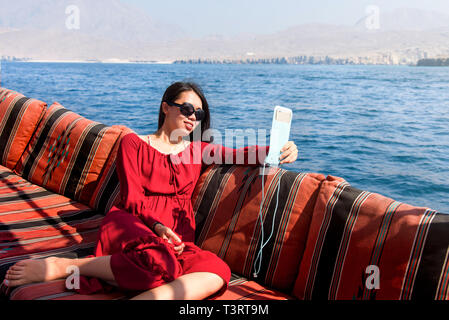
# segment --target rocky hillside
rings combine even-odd
[[[201,38],[191,37],[177,25],[163,23],[140,9],[122,3],[118,0],[0,0],[0,55],[3,59],[109,61],[178,61],[268,63],[286,62],[292,63],[375,64],[415,64],[418,60],[440,56],[449,56],[449,17],[439,13],[414,9],[401,9],[380,15],[380,28],[376,30],[367,29],[363,17],[351,25],[343,26],[320,24],[299,25],[276,33],[263,35],[243,35],[232,37],[213,35]],[[79,29],[67,29],[67,23],[69,16],[65,11],[69,5],[76,5],[80,12]]]

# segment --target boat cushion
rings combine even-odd
[[[13,169],[27,146],[36,128],[46,109],[47,104],[41,101],[29,98],[17,92],[3,88],[0,89],[0,164],[9,168]]]
[[[412,299],[449,299],[449,263],[448,259],[449,237],[449,215],[439,213],[428,208],[418,207],[399,202],[375,193],[366,192],[350,186],[343,178],[329,176],[322,184],[313,215],[306,246],[293,293],[297,298],[318,300],[353,299],[407,300]]]
[[[99,293],[88,295],[81,295],[72,290],[67,289],[66,280],[64,279],[60,279],[47,282],[34,283],[13,288],[7,288],[4,284],[1,288],[2,294],[12,300],[116,300],[129,298],[126,293],[117,290],[107,293]]]
[[[192,199],[196,223],[196,241],[197,245],[216,254],[228,264],[233,272],[264,285],[286,292],[292,289],[304,248],[314,203],[317,196],[320,183],[325,177],[319,174],[288,171],[281,169],[274,169],[264,178],[263,227],[265,245],[263,249],[259,272],[256,279],[252,276],[259,263],[255,261],[260,248],[261,232],[259,216],[259,210],[262,198],[261,187],[262,177],[260,168],[252,166],[218,165],[208,167],[198,180]],[[279,199],[277,209],[276,204],[278,185],[280,186]]]
[[[2,282],[8,268],[19,260],[34,258],[41,258],[50,256],[83,257],[93,254],[99,227],[104,216],[85,205],[36,185],[29,182],[14,173],[8,168],[0,165],[0,281]]]
[[[96,191],[103,168],[121,133],[123,126],[109,126],[89,120],[67,109],[55,102],[47,111],[32,140],[17,164],[15,172],[31,182],[82,203],[88,205],[96,201],[92,196]]]
[[[113,147],[107,160],[103,166],[101,174],[100,174],[96,188],[93,193],[90,201],[89,206],[104,214],[105,214],[110,210],[112,206],[117,204],[120,200],[120,185],[116,169],[116,162],[117,152],[122,138],[129,133],[135,132],[125,126],[114,126],[121,129],[121,133]]]
[[[3,293],[7,295],[12,300],[117,300],[128,299],[140,293],[138,292],[124,292],[117,289],[112,289],[112,291],[107,293],[98,293],[90,295],[82,295],[66,288],[66,280],[55,280],[50,282],[30,284],[9,289],[4,286],[2,288]],[[233,274],[227,291],[218,297],[211,296],[209,300],[288,300],[294,298],[285,294]]]
[[[233,273],[230,280],[228,288],[221,296],[217,297],[212,297],[211,300],[291,300],[295,298],[286,294],[269,287],[247,279],[238,275]]]

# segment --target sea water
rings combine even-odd
[[[384,195],[399,201],[449,213],[449,68],[435,68],[400,66],[249,65],[116,64],[86,63],[37,63],[3,62],[1,72],[2,86],[51,104],[55,101],[88,118],[108,125],[119,124],[125,125],[141,134],[149,134],[156,130],[161,97],[170,83],[181,80],[193,80],[202,87],[210,104],[213,128],[224,134],[226,129],[270,130],[274,105],[280,105],[293,109],[291,138],[299,147],[299,157],[296,163],[285,165],[286,169],[304,172],[315,172],[344,178],[354,187]]]

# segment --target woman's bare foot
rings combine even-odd
[[[10,267],[6,274],[4,284],[10,287],[14,287],[35,282],[43,282],[67,277],[66,268],[73,263],[71,259],[52,257],[50,257],[45,259],[25,260],[20,261]]]

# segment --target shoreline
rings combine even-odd
[[[3,62],[7,63],[11,62],[36,63],[62,63],[83,64],[87,63],[94,64],[150,64],[165,65],[174,64],[207,65],[304,65],[309,66],[316,65],[339,66],[397,66],[420,67],[445,67],[449,66],[449,58],[441,59],[442,58],[432,59],[421,59],[416,63],[412,63],[408,64],[404,63],[399,63],[395,64],[389,63],[356,63],[352,62],[346,63],[328,63],[324,62],[312,63],[303,62],[301,63],[282,60],[280,61],[250,61],[228,60],[221,61],[219,60],[176,60],[154,61],[144,61],[120,59],[114,59],[98,60],[94,59],[82,60],[71,60],[31,59],[23,59],[19,58],[7,59],[3,59],[0,56],[0,63]]]
[[[317,64],[282,63],[240,63],[236,62],[226,63],[200,63],[196,62],[164,61],[156,61],[152,62],[144,61],[102,61],[80,60],[4,60],[0,59],[0,62],[11,63],[60,63],[83,64],[142,64],[165,65],[232,65],[284,65],[307,66],[377,66],[400,67],[417,67],[417,65],[411,64],[323,64],[325,63]]]
[[[0,59],[1,62],[12,62],[35,63],[87,63],[91,63],[112,64],[172,64],[175,62],[173,61],[140,61],[118,60],[4,60]]]

